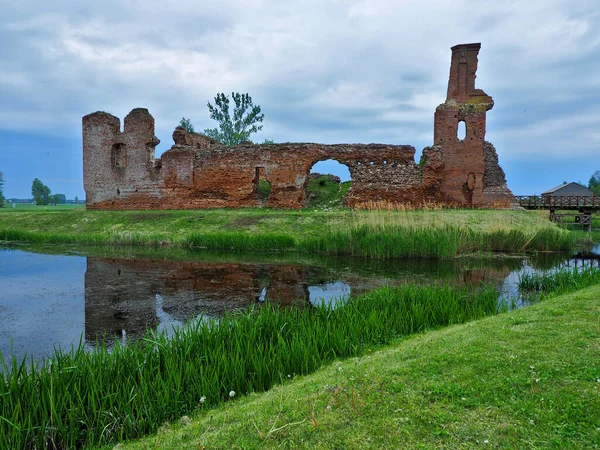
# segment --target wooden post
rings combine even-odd
[[[592,230],[592,217],[593,209],[589,208],[583,208],[579,210],[582,213],[581,220],[583,227],[584,231],[587,232],[591,232]]]
[[[589,213],[584,213],[583,218],[583,223],[584,231],[587,232],[591,232],[592,230],[592,214],[591,212]]]

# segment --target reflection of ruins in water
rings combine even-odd
[[[136,260],[97,258],[88,257],[85,279],[85,336],[87,341],[92,341],[106,333],[108,338],[113,335],[137,336],[143,334],[147,327],[155,328],[161,324],[178,324],[201,315],[216,317],[234,309],[242,309],[266,299],[275,300],[283,304],[303,305],[310,297],[306,277],[306,268],[302,266],[188,262],[161,260]]]
[[[418,269],[400,262],[382,274],[346,267],[331,269],[296,264],[244,263],[102,258],[88,257],[85,278],[85,340],[92,343],[102,336],[109,342],[118,337],[136,338],[142,336],[147,328],[169,329],[199,316],[219,317],[227,311],[246,308],[254,304],[269,301],[284,305],[300,307],[327,303],[340,304],[351,294],[357,295],[387,284],[429,282],[440,278],[460,284],[499,283],[509,274],[510,268],[503,264],[498,267],[487,266],[471,268],[451,266],[439,273],[439,262],[435,263],[436,271],[425,262],[417,263]]]
[[[139,253],[124,247],[99,247],[81,248],[49,246],[42,248],[43,252],[0,247],[0,351],[3,355],[30,356],[36,359],[52,355],[57,346],[66,350],[78,344],[82,333],[87,344],[93,346],[97,339],[106,336],[107,344],[124,336],[134,339],[143,335],[147,328],[163,330],[180,325],[201,315],[218,317],[226,311],[279,300],[284,306],[306,307],[312,305],[330,304],[334,307],[344,303],[351,293],[353,297],[385,285],[438,283],[465,285],[496,284],[499,288],[499,301],[518,307],[523,306],[516,284],[522,273],[553,270],[562,267],[600,267],[600,246],[580,254],[540,254],[526,259],[522,257],[490,258],[464,257],[445,260],[384,260],[285,253],[272,254],[183,251],[171,249],[144,249]]]

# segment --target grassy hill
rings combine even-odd
[[[282,374],[283,384],[266,393],[251,395],[214,409],[204,410],[200,404],[194,417],[184,417],[176,423],[163,425],[157,435],[117,447],[121,449],[194,448],[250,449],[255,448],[454,448],[556,448],[589,449],[600,446],[600,287],[594,287],[554,298],[520,310],[414,336],[385,347],[370,349],[364,356],[335,362],[309,376],[297,377]]]

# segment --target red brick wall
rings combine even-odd
[[[363,144],[343,144],[329,145],[306,143],[226,147],[203,135],[189,133],[179,127],[173,132],[174,146],[156,160],[153,149],[159,142],[154,133],[154,120],[146,109],[136,108],[125,118],[123,133],[118,118],[101,111],[83,117],[84,186],[87,196],[87,207],[91,209],[188,209],[255,206],[262,204],[257,195],[257,170],[273,186],[266,206],[286,208],[301,208],[305,203],[309,171],[316,162],[333,158],[348,167],[353,181],[345,200],[348,205],[357,207],[368,202],[412,203],[439,202],[468,206],[508,206],[512,195],[506,187],[503,172],[485,144],[486,111],[493,107],[493,99],[474,86],[479,44],[466,44],[453,47],[447,101],[436,109],[434,121],[434,146],[424,149],[421,165],[414,161],[415,148],[407,145]],[[456,138],[459,121],[465,121],[467,133],[464,141]],[[486,170],[495,176],[486,178]]]

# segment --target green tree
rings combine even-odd
[[[589,181],[588,185],[589,189],[593,191],[595,195],[596,195],[600,196],[600,170],[596,170],[592,175]]]
[[[75,196],[74,200],[74,204],[78,204],[79,202],[78,196]]]
[[[47,186],[42,183],[42,181],[35,177],[32,184],[32,195],[37,205],[46,205],[50,202],[50,198],[51,190]]]
[[[4,182],[5,182],[3,173],[1,171],[0,173],[0,208],[4,206],[5,200],[5,198],[3,192]]]
[[[235,105],[232,116],[230,112],[230,101],[229,97],[222,93],[218,93],[215,98],[215,107],[208,101],[208,107],[211,119],[215,120],[219,124],[219,128],[207,129],[204,130],[204,134],[228,146],[234,146],[249,140],[250,135],[261,130],[263,125],[256,125],[264,120],[264,114],[261,114],[261,107],[253,104],[252,99],[248,94],[232,93],[231,96]]]
[[[65,194],[54,194],[49,196],[49,200],[50,204],[56,205],[59,204],[65,204],[66,202],[66,198]]]
[[[190,133],[194,133],[195,132],[194,127],[190,120],[184,117],[183,116],[179,123],[179,126],[183,128],[188,132]]]

